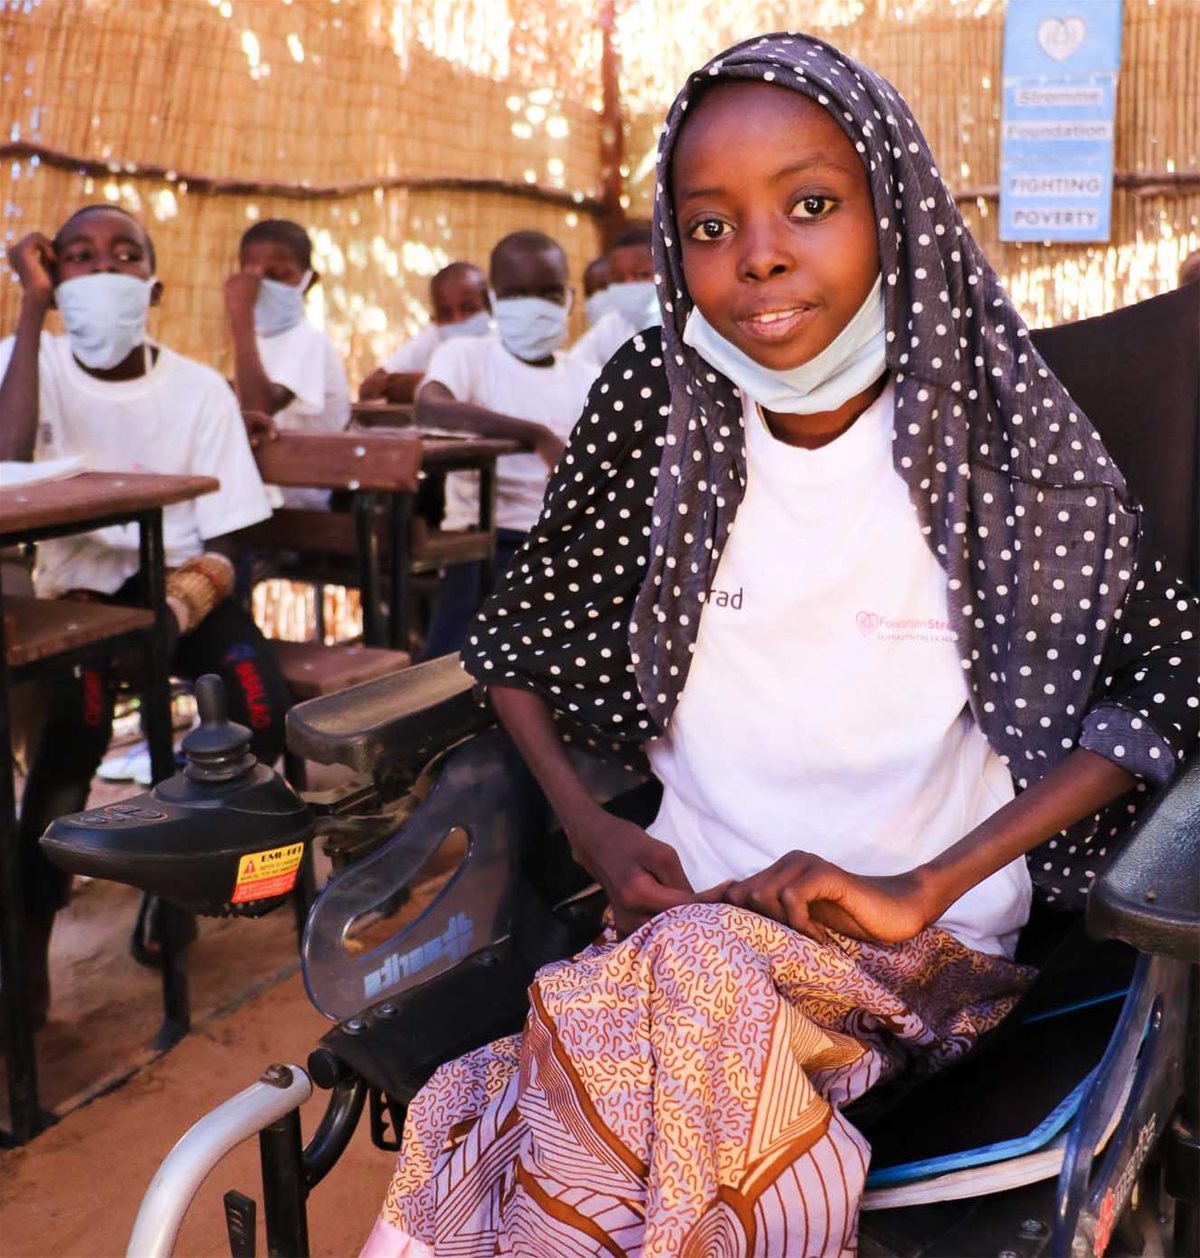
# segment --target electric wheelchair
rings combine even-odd
[[[264,912],[283,904],[305,846],[323,838],[336,870],[309,913],[301,957],[307,992],[334,1025],[302,1067],[279,1065],[191,1128],[164,1162],[143,1201],[128,1251],[137,1258],[169,1254],[187,1205],[207,1173],[237,1142],[258,1134],[263,1153],[263,1209],[270,1254],[305,1254],[307,1198],[334,1166],[364,1114],[380,1150],[398,1149],[406,1105],[440,1063],[522,1026],[529,982],[539,965],[577,950],[597,934],[604,897],[571,858],[564,837],[515,749],[479,703],[452,657],[295,708],[288,719],[293,754],[355,771],[355,785],[304,801],[245,752],[246,732],[227,723],[215,677],[197,686],[203,723],[185,741],[186,771],[127,804],[58,820],[42,840],[47,855],[68,870],[122,881],[201,912]],[[874,1150],[860,1228],[862,1255],[1200,1255],[1200,1057],[1196,1038],[1200,965],[1200,758],[1195,756],[1149,807],[1091,893],[1085,915],[1039,910],[1023,934],[1021,958],[1039,965],[1039,976],[1010,1017],[960,1062],[929,1079],[884,1084],[847,1110]],[[1156,543],[1195,586],[1200,568],[1200,284],[1114,314],[1034,336],[1048,361],[1097,425],[1142,502]],[[633,771],[572,752],[595,797],[620,815],[645,825],[656,812],[657,785]],[[235,1190],[225,1194],[231,1253],[253,1255],[256,1202]],[[297,1112],[315,1085],[328,1092],[325,1115],[304,1147]]]

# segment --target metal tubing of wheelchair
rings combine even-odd
[[[367,1093],[367,1085],[364,1079],[356,1075],[336,1084],[330,1096],[325,1113],[304,1151],[304,1168],[306,1185],[310,1191],[326,1176],[348,1146],[360,1119]]]
[[[312,1094],[312,1083],[306,1071],[295,1064],[267,1072],[276,1082],[258,1081],[204,1116],[181,1138],[161,1164],[143,1198],[126,1250],[126,1258],[170,1258],[182,1221],[194,1197],[207,1175],[234,1147],[305,1103]]]
[[[1172,1109],[1179,1091],[1181,1061],[1172,1046],[1181,1040],[1184,990],[1181,964],[1168,958],[1143,955],[1139,957],[1133,981],[1118,1022],[1068,1136],[1058,1185],[1056,1215],[1050,1252],[1057,1256],[1092,1251],[1102,1207],[1101,1194],[1111,1197],[1112,1218],[1105,1226],[1117,1222],[1128,1203],[1131,1178],[1118,1195],[1112,1188],[1127,1174],[1135,1177],[1163,1130],[1153,1115]],[[1098,1162],[1095,1154],[1133,1070],[1136,1074],[1119,1122]]]
[[[305,1179],[299,1112],[293,1109],[259,1132],[260,1156],[264,1202],[264,1217],[268,1258],[309,1258],[306,1208],[307,1186]]]

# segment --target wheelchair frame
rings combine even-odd
[[[1200,916],[1187,900],[1200,846],[1200,764],[1198,757],[1149,809],[1128,844],[1093,890],[1087,918],[1093,935],[1125,940],[1141,952],[1115,1031],[1070,1129],[1051,1214],[1002,1224],[979,1252],[1079,1257],[1104,1254],[1120,1226],[1128,1226],[1134,1197],[1154,1211],[1160,1181],[1174,1201],[1176,1254],[1200,1254],[1197,1116],[1200,1104],[1194,1040],[1200,955]],[[205,1175],[224,1153],[257,1131],[261,1148],[264,1211],[268,1254],[307,1254],[307,1198],[337,1161],[367,1109],[373,1143],[387,1151],[398,1150],[408,1096],[388,1096],[353,1069],[336,1046],[360,1038],[374,1020],[402,1019],[405,1006],[430,983],[417,974],[375,1004],[342,1021],[309,1058],[308,1067],[273,1065],[256,1083],[200,1120],[164,1161],[143,1202],[127,1252],[137,1258],[168,1255],[188,1204]],[[380,800],[395,796],[398,766],[415,766],[439,744],[480,731],[488,723],[470,694],[470,684],[451,658],[298,707],[289,718],[289,742],[298,755],[372,772]],[[483,970],[490,982],[510,966],[514,912],[511,902],[486,938],[442,978]],[[432,852],[445,836],[444,818],[437,821],[436,790],[381,849],[407,847],[411,857]],[[234,1255],[253,1255],[255,1208],[250,1199],[231,1191],[224,1201]],[[330,1092],[324,1116],[308,1146],[301,1145],[298,1106],[310,1097],[313,1084]],[[442,893],[470,891],[470,880],[463,876]],[[447,759],[444,776],[451,777],[461,748]],[[1112,1133],[1101,1156],[1093,1156],[1108,1130]]]

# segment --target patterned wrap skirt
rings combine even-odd
[[[398,1163],[380,1216],[363,1250],[364,1258],[641,1255],[645,1258],[854,1255],[859,1204],[869,1159],[869,1144],[839,1112],[873,1085],[901,1071],[932,1071],[961,1056],[1011,1009],[1032,975],[1026,968],[969,949],[936,927],[903,944],[883,947],[834,935],[823,945],[754,913],[724,905],[689,905],[663,913],[623,940],[608,935],[572,959],[545,966],[535,977],[525,1030],[443,1066],[411,1104]]]

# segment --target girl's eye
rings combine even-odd
[[[820,218],[828,214],[833,204],[831,198],[821,195],[810,195],[800,199],[792,210],[793,217],[802,218]]]
[[[689,233],[690,239],[702,241],[712,241],[722,239],[731,229],[730,225],[722,220],[715,218],[707,218],[696,223]]]

